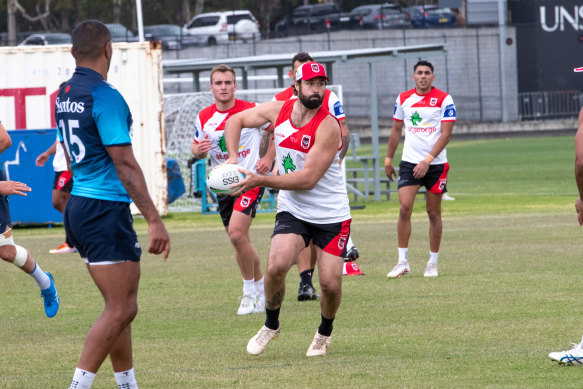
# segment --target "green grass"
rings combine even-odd
[[[557,366],[548,359],[548,352],[566,349],[583,334],[583,323],[578,292],[582,280],[581,233],[573,207],[576,191],[573,176],[573,137],[452,142],[447,151],[452,167],[448,186],[456,201],[444,202],[444,230],[438,279],[424,279],[423,272],[428,255],[427,220],[421,196],[414,211],[410,253],[411,275],[391,281],[385,275],[396,262],[396,225],[398,201],[358,203],[367,207],[353,212],[352,235],[361,255],[358,262],[366,276],[343,278],[343,299],[335,323],[332,344],[327,357],[308,359],[304,355],[319,323],[318,302],[298,302],[295,298],[299,279],[296,266],[287,274],[287,294],[281,313],[282,332],[261,357],[249,357],[245,351],[246,344],[264,322],[262,315],[236,316],[242,284],[231,247],[217,215],[174,214],[164,219],[172,237],[172,254],[167,262],[148,254],[143,256],[139,301],[141,309],[133,325],[135,371],[141,388],[222,388],[227,387],[280,388],[519,388],[580,387],[581,369]],[[102,300],[78,255],[51,256],[45,253],[63,241],[63,228],[16,229],[15,241],[29,249],[43,267],[54,274],[63,304],[55,319],[45,319],[36,285],[13,266],[4,264],[0,279],[3,289],[0,313],[0,388],[65,388],[71,380],[86,333],[102,308]],[[259,214],[252,227],[252,238],[265,266],[274,214]],[[115,388],[111,366],[107,360],[96,377],[94,388]],[[146,224],[138,219],[135,224],[143,246],[147,245]]]

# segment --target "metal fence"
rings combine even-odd
[[[519,93],[519,113],[521,120],[544,119],[567,117],[572,117],[577,115],[583,103],[583,93],[577,89],[572,91],[541,91],[535,92]]]

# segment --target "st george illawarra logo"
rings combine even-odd
[[[301,144],[302,148],[307,149],[309,147],[311,139],[311,136],[309,135],[305,135],[302,137],[302,141]]]
[[[318,73],[320,69],[319,70],[319,65],[316,63],[312,63],[311,65],[313,72]]]
[[[343,249],[344,249],[346,242],[346,236],[340,236],[338,242],[338,248],[342,250]]]
[[[245,196],[244,195],[241,199],[241,205],[242,207],[246,207],[248,206],[250,202],[250,198]]]

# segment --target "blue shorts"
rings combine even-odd
[[[129,203],[95,199],[71,195],[68,201],[64,215],[64,221],[66,232],[80,255],[90,263],[121,260],[140,261],[141,251],[133,225],[133,218],[130,211]]]
[[[9,201],[7,195],[0,195],[0,234],[4,233],[9,226],[11,228],[12,226],[9,208]],[[4,172],[0,169],[0,181],[7,181]]]

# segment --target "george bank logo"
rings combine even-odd
[[[578,6],[556,6],[552,7],[542,6],[539,7],[540,15],[540,24],[543,31],[548,32],[563,31],[570,26],[574,31],[583,31],[583,9],[583,5]]]
[[[56,112],[59,113],[67,112],[70,113],[83,113],[84,111],[84,102],[74,102],[76,101],[71,102],[69,98],[65,101],[61,101],[59,97],[57,97],[56,102]]]

